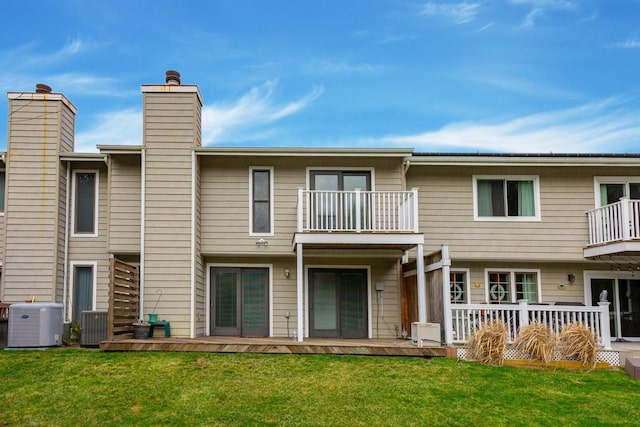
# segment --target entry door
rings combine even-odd
[[[640,338],[640,280],[619,278],[619,279],[612,278],[610,279],[591,279],[592,304],[596,306],[600,295],[603,290],[607,290],[607,299],[610,303],[611,332],[612,336],[620,338]]]
[[[309,269],[309,299],[310,337],[351,338],[367,338],[367,270],[351,269]]]
[[[211,267],[211,299],[210,303],[211,321],[210,330],[212,335],[243,336],[247,337],[268,336],[268,281],[269,276],[267,268],[226,268]]]

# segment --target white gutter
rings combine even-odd
[[[145,223],[146,209],[146,150],[144,147],[141,151],[141,209],[140,232],[140,252],[139,297],[139,320],[144,321],[144,287],[145,265],[145,231],[146,227]]]
[[[68,270],[69,234],[70,197],[71,166],[70,161],[67,161],[66,186],[65,216],[64,256],[63,277],[63,289],[64,321],[71,321],[71,316],[67,317],[67,310],[71,307],[67,304]]]
[[[195,288],[196,284],[195,275],[195,258],[196,254],[195,247],[196,221],[196,156],[195,151],[192,151],[192,174],[191,203],[191,249],[190,260],[191,264],[190,275],[191,284],[190,295],[191,314],[190,325],[190,334],[191,338],[196,338],[196,317]]]

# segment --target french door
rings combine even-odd
[[[247,268],[211,267],[210,331],[211,335],[243,336],[248,337],[268,336],[269,329],[268,324],[268,294],[269,272],[268,268]]]
[[[592,305],[596,305],[600,299],[605,297],[609,304],[611,333],[612,337],[621,338],[629,338],[635,340],[640,340],[640,280],[632,278],[592,278],[590,280]]]
[[[309,309],[310,337],[341,338],[368,338],[367,291],[367,271],[360,269],[309,269]]]
[[[360,194],[360,200],[356,201],[354,194],[349,193],[358,189],[364,192],[371,190],[371,175],[369,171],[340,171],[318,170],[310,172],[311,182],[311,190],[318,191],[313,202],[316,211],[318,228],[327,229],[355,229],[357,225],[356,221],[357,215],[356,206],[360,205],[361,222],[359,226],[364,228],[368,222],[365,217],[365,194]]]

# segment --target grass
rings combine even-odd
[[[493,425],[640,425],[640,385],[621,371],[577,371],[486,366],[475,363],[444,359],[372,357],[182,353],[115,353],[70,349],[44,351],[0,351],[0,425],[94,425],[98,426],[147,425],[333,425]]]

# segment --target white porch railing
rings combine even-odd
[[[594,209],[587,212],[589,227],[589,245],[595,245],[619,241],[627,241],[636,239],[640,239],[640,200],[632,200],[624,198],[617,202]]]
[[[323,191],[299,189],[298,194],[297,214],[298,218],[298,232],[323,231],[342,232],[418,232],[418,193],[416,188],[410,191]]]
[[[496,304],[452,304],[450,313],[453,332],[452,335],[454,344],[464,344],[468,342],[471,334],[474,330],[479,329],[488,322],[496,320],[501,320],[506,324],[508,333],[508,342],[512,343],[523,326],[535,321],[548,325],[554,332],[559,333],[565,324],[578,323],[585,325],[596,335],[599,345],[605,349],[611,349],[609,306],[608,302],[599,303],[599,306],[565,306],[529,305],[526,300],[522,300],[517,304],[500,305]]]

